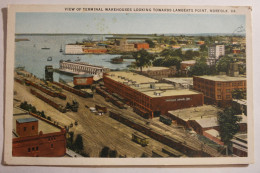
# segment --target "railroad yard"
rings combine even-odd
[[[73,131],[75,135],[81,134],[83,138],[84,148],[85,152],[89,154],[92,157],[99,157],[100,152],[104,146],[106,146],[117,151],[120,156],[125,157],[140,157],[144,154],[149,157],[154,156],[154,151],[162,151],[163,148],[169,148],[169,145],[154,139],[149,133],[143,133],[139,131],[135,127],[131,127],[125,123],[118,121],[110,116],[111,112],[128,118],[132,121],[151,129],[157,133],[169,136],[182,145],[186,146],[195,150],[202,151],[213,157],[222,156],[216,149],[207,145],[203,142],[199,140],[195,134],[175,124],[167,125],[159,121],[159,117],[152,119],[144,119],[140,116],[136,114],[130,106],[124,105],[125,109],[121,109],[116,106],[107,100],[102,96],[94,92],[93,98],[89,97],[85,98],[63,89],[62,90],[62,98],[58,97],[53,97],[49,94],[32,85],[26,85],[26,83],[18,82],[14,82],[14,107],[18,107],[22,102],[26,101],[36,107],[37,110],[45,112],[45,115],[51,117],[52,121],[64,127],[69,127],[72,123],[74,127],[70,127],[69,131]],[[132,134],[136,132],[149,139],[149,144],[146,146],[142,146],[132,140]],[[107,108],[107,113],[102,115],[98,115],[89,109],[91,107],[96,107],[94,106],[99,105]],[[47,103],[35,95],[35,91],[44,98],[53,102],[66,110],[63,112]],[[65,109],[67,103],[71,103],[76,100],[79,104],[77,112],[69,111]],[[43,85],[45,83],[34,77],[27,77],[26,80]],[[179,157],[186,157],[186,154],[181,151],[175,151]],[[53,83],[48,86],[60,87],[58,85]],[[163,157],[170,157],[166,153]],[[74,125],[76,121],[78,125]],[[66,99],[63,98],[65,94]]]

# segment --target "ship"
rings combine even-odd
[[[75,61],[77,62],[81,60],[78,56],[77,59]]]
[[[47,47],[43,47],[43,48],[40,49],[46,50],[51,49]]]
[[[60,51],[61,52],[63,52],[62,46],[61,44]]]
[[[47,61],[52,61],[52,57],[51,56],[47,58]]]

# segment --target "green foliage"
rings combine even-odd
[[[234,89],[232,92],[232,98],[237,99],[246,99],[246,90],[238,89]]]
[[[217,62],[216,67],[217,72],[224,72],[228,73],[229,68],[230,64],[232,61],[233,60],[229,57],[221,57],[219,61]]]
[[[191,60],[195,58],[195,57],[199,57],[200,55],[201,54],[197,51],[189,50],[187,50],[184,55],[183,59],[186,60]]]
[[[155,47],[155,43],[150,39],[146,39],[145,42],[148,43],[150,48],[154,48]]]
[[[144,157],[142,158],[147,157],[149,156],[145,153],[142,153],[141,157]]]
[[[207,52],[208,50],[208,49],[205,44],[201,45],[200,46],[200,51],[203,52]]]
[[[47,120],[51,121],[51,117],[49,116],[48,115]]]
[[[133,53],[133,57],[134,57],[136,61],[135,66],[140,68],[141,72],[142,70],[142,68],[148,66],[149,66],[153,63],[152,62],[154,59],[155,58],[154,55],[151,54],[146,51],[147,50],[141,49],[143,50],[140,50],[136,52]]]
[[[210,71],[210,67],[208,66],[206,62],[206,58],[202,57],[203,58],[199,58],[196,62],[194,66],[192,66],[188,72],[189,77],[190,76],[192,76],[196,75],[194,76],[208,75]]]
[[[110,157],[114,158],[118,156],[118,154],[116,150],[112,150],[108,147],[107,146],[103,147],[103,148],[100,153],[100,157]]]
[[[226,145],[228,145],[233,137],[239,130],[239,122],[241,121],[241,117],[235,115],[236,111],[229,107],[228,108],[224,108],[226,109],[222,112],[218,112],[218,117],[219,129],[221,140]]]
[[[181,69],[180,68],[181,59],[178,57],[170,57],[168,58],[160,58],[156,59],[153,63],[153,66],[163,66],[165,67],[176,66],[177,69]]]
[[[74,147],[75,151],[79,151],[83,150],[84,146],[83,145],[83,140],[81,135],[79,134],[78,134],[73,145],[73,149]]]

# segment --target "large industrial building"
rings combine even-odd
[[[13,139],[12,154],[13,156],[44,157],[63,157],[66,153],[66,130],[63,128],[41,117],[31,113],[29,113],[19,108],[15,107],[13,117]]]
[[[231,77],[226,75],[208,76],[204,75],[206,76],[194,76],[193,79],[193,88],[198,91],[203,92],[206,104],[207,103],[212,104],[216,104],[220,106],[230,105],[232,100],[232,92],[235,88],[236,89],[246,90],[246,78],[242,77]]]
[[[196,91],[185,89],[176,89],[173,85],[165,83],[160,83],[156,80],[131,72],[111,72],[104,76],[104,84],[110,93],[116,93],[123,97],[127,104],[133,107],[136,112],[144,117],[148,118],[152,118],[161,114],[166,114],[169,110],[173,110],[203,105],[204,101],[202,93]]]

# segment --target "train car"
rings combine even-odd
[[[164,153],[161,151],[157,150],[153,150],[152,153],[152,157],[169,157],[169,155],[165,153]]]
[[[164,115],[160,115],[160,116],[159,120],[165,124],[170,125],[172,124],[172,119]]]
[[[104,113],[107,113],[107,108],[103,106],[97,105],[95,105],[96,110],[100,111],[98,110],[100,110]]]
[[[149,141],[147,140],[150,138],[147,138],[141,135],[136,132],[135,131],[132,135],[132,140],[137,143],[142,145],[143,147],[148,145]]]
[[[162,152],[166,153],[167,154],[171,157],[184,157],[186,156],[182,153],[174,149],[168,147],[164,147],[163,149],[162,147]]]

